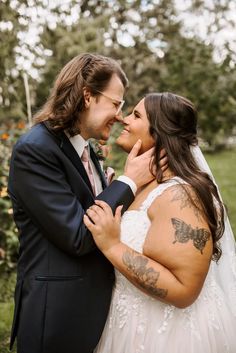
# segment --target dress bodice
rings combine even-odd
[[[121,225],[121,241],[132,248],[138,252],[142,253],[143,246],[148,230],[150,226],[150,220],[147,213],[148,208],[149,208],[154,200],[158,197],[168,188],[174,185],[187,183],[184,180],[178,177],[175,177],[159,185],[150,192],[147,197],[142,204],[137,210],[129,210],[125,212],[122,218]]]
[[[234,328],[236,321],[236,317],[231,315],[235,310],[229,303],[228,288],[225,293],[218,278],[219,267],[213,260],[200,295],[194,303],[187,308],[181,309],[154,299],[137,288],[122,275],[119,271],[115,270],[116,280],[109,314],[102,337],[95,352],[100,353],[202,353],[236,353],[236,346]],[[121,223],[121,241],[141,254],[146,236],[151,223],[147,212],[153,201],[158,197],[168,188],[174,185],[186,183],[180,177],[174,177],[153,189],[142,204],[137,210],[129,210],[124,213]],[[235,268],[235,256],[232,269]],[[236,303],[235,296],[231,303]],[[230,290],[231,296],[236,294]],[[235,281],[232,285],[235,291]]]

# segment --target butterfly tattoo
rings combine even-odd
[[[210,232],[203,228],[193,228],[188,224],[181,220],[177,218],[171,218],[171,220],[172,224],[175,229],[175,239],[173,242],[174,245],[176,242],[185,243],[191,240],[193,241],[193,245],[202,253],[207,241],[210,239]]]

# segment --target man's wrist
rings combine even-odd
[[[123,182],[128,185],[129,185],[129,186],[131,189],[134,195],[134,197],[137,191],[137,186],[134,181],[127,176],[123,175],[122,175],[118,177],[117,180]]]

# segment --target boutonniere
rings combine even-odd
[[[90,140],[91,143],[94,151],[96,155],[102,166],[103,166],[103,162],[105,161],[111,150],[111,146],[106,145],[106,141],[102,140],[97,140],[94,139]]]
[[[104,162],[110,151],[110,147],[105,144],[105,141],[101,140],[93,140],[92,142],[93,148],[97,157],[99,161],[103,161]]]
[[[115,175],[115,172],[113,168],[109,167],[107,167],[104,171],[104,162],[108,156],[111,150],[111,146],[106,145],[106,141],[102,140],[95,140],[91,141],[94,151],[99,161],[101,168],[103,171],[105,175],[108,185],[111,183]]]

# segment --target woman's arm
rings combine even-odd
[[[202,217],[200,212],[193,206],[187,193],[182,186],[175,186],[170,188],[154,201],[148,211],[151,223],[144,245],[143,254],[137,252],[120,242],[119,237],[120,207],[113,218],[109,206],[102,202],[97,202],[97,206],[91,208],[87,211],[89,218],[85,216],[85,223],[92,233],[96,244],[108,259],[129,281],[149,295],[159,300],[182,308],[187,306],[194,302],[198,295],[204,282],[207,273],[212,252],[211,236],[207,225]],[[93,224],[89,219],[93,220]]]

